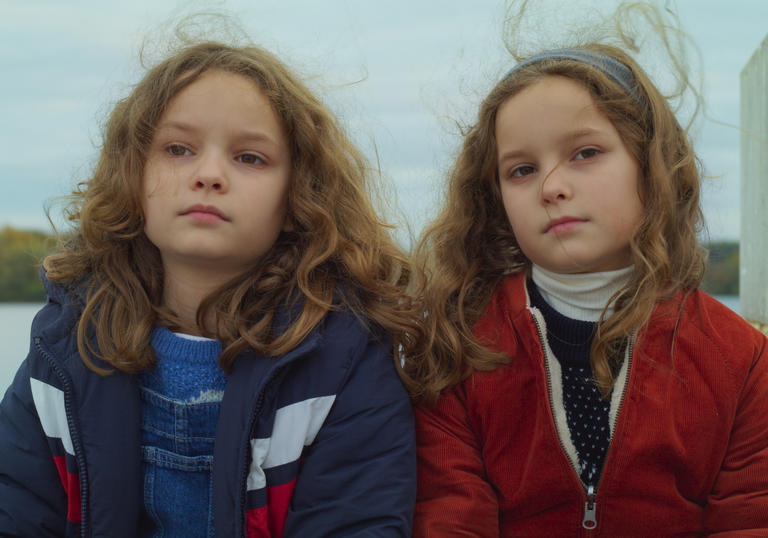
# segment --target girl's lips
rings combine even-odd
[[[558,234],[567,232],[575,228],[587,220],[570,216],[551,220],[546,226],[545,233],[549,233]]]
[[[181,212],[180,215],[189,217],[197,221],[203,222],[230,221],[216,206],[196,204]]]

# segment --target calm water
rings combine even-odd
[[[0,303],[0,355],[0,394],[4,394],[7,387],[11,382],[19,365],[26,356],[29,348],[29,341],[30,327],[32,320],[43,304],[35,303]]]
[[[7,387],[11,382],[16,370],[27,354],[29,347],[29,334],[31,322],[35,315],[42,305],[29,303],[0,303],[0,349],[0,395],[4,394]],[[717,298],[735,311],[739,312],[739,298],[735,296],[721,296]]]

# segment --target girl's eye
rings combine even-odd
[[[535,173],[536,170],[535,167],[528,165],[524,165],[514,168],[510,173],[510,177],[523,177]]]
[[[185,156],[191,154],[188,148],[178,144],[171,144],[164,149],[169,154],[173,156]]]
[[[244,164],[251,165],[258,165],[265,164],[264,159],[254,154],[247,153],[240,155],[235,159]]]
[[[583,160],[588,159],[594,157],[599,154],[599,150],[592,148],[586,148],[579,150],[576,154],[574,158],[576,160]]]

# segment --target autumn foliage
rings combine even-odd
[[[45,300],[45,294],[38,275],[40,264],[43,258],[55,245],[53,237],[40,231],[34,231],[20,230],[9,227],[0,228],[0,302],[41,302]]]

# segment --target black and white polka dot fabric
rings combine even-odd
[[[571,319],[559,313],[544,300],[535,285],[529,282],[528,289],[532,305],[539,309],[544,317],[547,329],[546,334],[549,347],[561,366],[563,402],[569,431],[577,452],[581,468],[580,477],[585,485],[598,485],[603,464],[610,442],[609,414],[610,402],[602,399],[598,388],[592,380],[592,372],[589,360],[589,353],[597,323]]]
[[[572,440],[576,448],[581,466],[581,480],[586,484],[591,484],[595,485],[599,482],[600,474],[610,441],[609,413],[610,407],[609,401],[603,400],[597,387],[591,380],[592,373],[589,367],[562,366],[563,397],[567,421]]]

